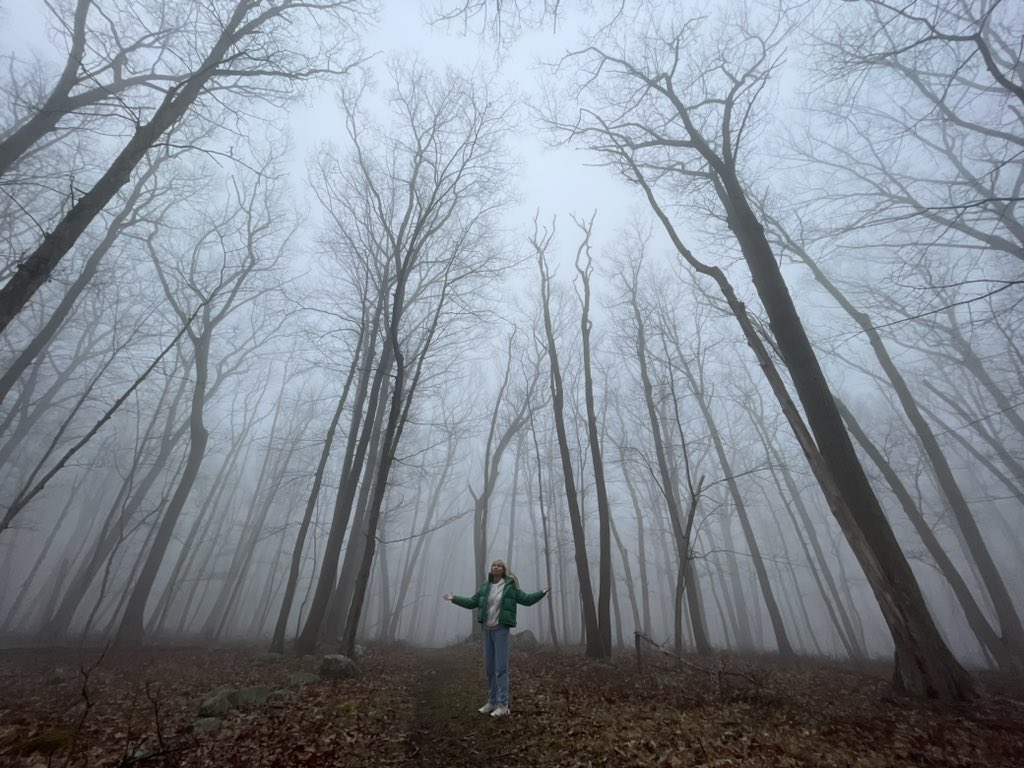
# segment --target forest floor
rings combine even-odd
[[[420,766],[731,766],[1024,766],[1024,697],[991,678],[986,695],[972,704],[953,707],[895,697],[888,690],[885,666],[862,668],[810,659],[786,664],[773,659],[694,658],[681,665],[664,657],[650,657],[640,672],[634,654],[623,652],[611,662],[588,661],[578,652],[512,651],[511,715],[495,719],[476,712],[487,696],[479,647],[466,645],[433,651],[396,646],[369,649],[362,661],[362,676],[348,680],[315,680],[318,658],[274,657],[249,649],[150,648],[136,652],[58,649],[0,651],[0,765],[49,766]],[[267,700],[233,708],[208,732],[201,731],[198,704],[219,686],[260,686]]]

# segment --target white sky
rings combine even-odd
[[[596,240],[604,240],[627,220],[630,206],[638,199],[607,170],[586,166],[587,156],[583,151],[563,148],[546,149],[536,126],[526,124],[509,143],[522,162],[519,188],[521,204],[510,215],[510,224],[528,224],[538,208],[544,221],[554,214],[567,223],[570,212],[588,216],[598,210]],[[495,66],[492,44],[474,35],[465,36],[426,24],[422,9],[435,7],[436,3],[417,0],[386,0],[377,26],[362,38],[366,52],[381,52],[377,60],[382,63],[392,53],[414,52],[439,70],[447,66],[470,70],[479,66]],[[46,14],[42,0],[0,0],[0,54],[44,58],[64,53],[55,51],[45,26]],[[524,93],[537,92],[537,74],[532,70],[536,61],[556,59],[573,45],[577,25],[571,17],[559,25],[558,35],[546,28],[523,35],[501,59],[500,73]],[[340,117],[331,88],[327,88],[311,107],[295,106],[290,119],[296,148],[296,168],[302,168],[306,154],[320,142],[337,134]]]

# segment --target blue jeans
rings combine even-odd
[[[489,688],[489,703],[499,706],[507,707],[509,700],[508,684],[509,662],[509,649],[510,631],[508,626],[499,626],[494,628],[484,628],[482,633],[484,650],[485,666]]]

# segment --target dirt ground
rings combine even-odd
[[[476,712],[487,696],[479,648],[467,644],[449,649],[373,648],[364,655],[359,679],[301,682],[298,672],[311,681],[319,666],[318,658],[272,657],[252,649],[154,648],[136,652],[61,649],[0,651],[0,766],[425,766],[461,767],[486,766],[957,766],[1024,766],[1024,702],[993,677],[983,698],[971,705],[948,707],[891,696],[882,666],[869,669],[809,660],[784,665],[772,660],[692,659],[684,666],[652,656],[641,672],[632,653],[624,652],[611,662],[591,662],[577,652],[512,651],[510,716],[497,719]],[[197,721],[199,704],[220,686],[260,686],[267,700],[233,708],[207,733]]]

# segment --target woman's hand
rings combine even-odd
[[[546,587],[548,586],[544,587],[542,591],[543,591],[545,595],[548,595],[550,591],[550,587]]]
[[[454,597],[452,593],[446,593],[442,596],[444,600],[448,602],[452,602],[453,598]]]

